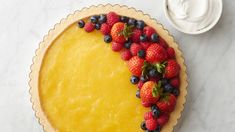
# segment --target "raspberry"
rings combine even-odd
[[[140,44],[143,48],[143,49],[147,50],[147,48],[152,44],[149,42],[140,42]]]
[[[107,24],[111,26],[112,26],[116,23],[119,22],[119,16],[114,12],[109,12],[107,15]]]
[[[176,77],[172,79],[171,78],[170,83],[171,85],[176,88],[179,88],[180,82],[179,78],[177,77]]]
[[[94,24],[93,24],[90,22],[89,22],[85,24],[84,28],[86,32],[92,32],[95,28]]]
[[[148,39],[150,40],[151,39],[151,35],[154,33],[156,33],[155,29],[149,26],[145,26],[147,27],[144,27],[143,31],[145,35],[146,34]]]
[[[175,58],[175,52],[173,48],[169,47],[169,49],[168,47],[166,51],[167,51],[168,60],[169,59]]]
[[[111,28],[107,23],[103,23],[101,26],[101,29],[100,30],[102,34],[106,35],[110,33],[111,29]]]
[[[114,42],[112,42],[112,50],[116,52],[121,50],[123,48],[123,44]]]
[[[168,46],[164,39],[160,37],[159,46],[160,44],[163,48],[167,49]]]
[[[150,110],[148,113],[147,111],[144,115],[144,119],[147,120],[154,118],[153,117],[152,112]]]
[[[130,51],[128,50],[124,50],[121,54],[121,58],[125,61],[129,60],[132,56]]]
[[[155,130],[157,128],[158,124],[156,119],[152,118],[147,120],[146,121],[146,128],[151,131]]]
[[[138,29],[134,29],[132,33],[132,34],[131,38],[132,42],[137,43],[140,41],[140,36],[142,35],[142,31]]]
[[[139,83],[137,85],[138,88],[141,89],[144,83],[141,81],[139,81]]]
[[[130,48],[130,50],[133,56],[137,55],[138,52],[143,49],[142,46],[136,43],[133,43]]]

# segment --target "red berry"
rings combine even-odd
[[[148,62],[155,63],[162,62],[166,60],[167,58],[167,54],[165,49],[161,46],[155,43],[151,45],[150,45],[146,51],[146,59]]]
[[[141,89],[144,83],[141,81],[139,81],[139,83],[137,85],[138,88]]]
[[[119,33],[123,32],[124,28],[125,28],[125,24],[121,22],[117,22],[119,23],[116,23],[112,26],[110,34],[112,36],[112,40],[119,43],[124,43],[126,40],[125,36],[122,34]]]
[[[172,59],[175,58],[175,50],[173,48],[169,47],[168,47],[166,51],[167,51],[168,59]]]
[[[134,29],[132,33],[131,38],[132,42],[137,43],[140,41],[140,36],[142,35],[142,31],[138,29]]]
[[[152,106],[152,104],[148,102],[142,102],[142,104],[144,107],[148,107]]]
[[[131,58],[128,62],[128,66],[131,73],[136,76],[140,76],[142,72],[142,68],[144,64],[144,60],[138,57],[139,56],[135,56]]]
[[[121,54],[121,58],[125,61],[129,60],[132,56],[131,52],[128,50],[124,50]]]
[[[172,59],[173,60],[169,60],[168,59],[167,64],[165,68],[165,77],[169,79],[174,77],[178,75],[179,73],[180,67],[178,63],[174,60]]]
[[[122,43],[112,42],[112,50],[116,52],[121,50],[123,48],[123,44]]]
[[[114,12],[109,12],[106,17],[107,17],[107,24],[111,26],[112,26],[116,23],[119,22],[119,16]]]
[[[140,44],[143,48],[144,50],[148,50],[147,49],[151,44],[151,42],[140,42]]]
[[[85,24],[84,29],[86,32],[91,32],[95,29],[95,25],[90,22],[89,22]]]
[[[153,118],[146,120],[146,128],[151,131],[155,130],[157,128],[158,124],[157,125],[157,120]]]
[[[154,118],[152,114],[152,111],[148,111],[150,112],[146,112],[144,115],[144,119],[146,120],[150,120],[148,119]]]
[[[158,124],[158,125],[163,126],[167,123],[169,119],[169,115],[168,114],[164,114],[163,112],[163,114],[159,116],[157,120]]]
[[[170,80],[170,83],[173,87],[178,88],[179,88],[180,82],[179,78],[177,77],[173,78]]]
[[[130,48],[130,52],[131,52],[133,56],[137,55],[138,51],[142,50],[143,49],[141,45],[136,43],[132,43],[131,47]]]
[[[155,29],[149,26],[145,26],[147,27],[144,27],[143,31],[145,35],[146,34],[148,39],[150,40],[151,39],[151,35],[154,33],[156,33]]]
[[[168,46],[164,39],[160,37],[159,46],[160,44],[163,48],[167,49]]]
[[[159,108],[162,113],[169,113],[173,111],[175,107],[176,103],[176,98],[173,94],[169,94],[171,95],[166,96],[160,100],[156,103],[157,107]]]
[[[101,26],[101,30],[100,28],[101,33],[105,35],[109,34],[111,30],[111,25],[110,27],[107,23],[103,23]]]

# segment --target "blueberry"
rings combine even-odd
[[[124,45],[124,46],[126,49],[130,49],[132,42],[131,41],[127,41]]]
[[[99,30],[101,28],[101,24],[97,23],[95,25],[95,29]]]
[[[82,28],[85,26],[85,22],[83,20],[79,20],[78,25],[81,29]]]
[[[128,25],[132,25],[135,26],[136,24],[136,20],[133,18],[129,18],[128,23]]]
[[[152,114],[155,118],[159,117],[160,113],[161,113],[159,109],[156,105],[154,105],[151,107],[152,113]]]
[[[151,108],[152,112],[154,109],[158,109],[156,105],[152,105]]]
[[[160,132],[161,131],[161,127],[158,125],[156,129],[157,130],[152,131],[155,132]]]
[[[143,121],[140,126],[141,126],[142,131],[143,130],[147,130],[145,121]]]
[[[174,88],[169,84],[166,84],[163,88],[163,92],[167,92],[171,93],[172,92]]]
[[[159,74],[158,73],[156,69],[153,69],[149,70],[149,76],[151,77],[155,77]]]
[[[139,20],[136,22],[136,26],[137,28],[142,30],[145,26],[145,22],[141,20]]]
[[[139,81],[139,77],[132,75],[130,79],[131,83],[133,84],[137,84]]]
[[[172,90],[172,94],[176,96],[178,96],[180,92],[179,91],[179,90],[175,88]]]
[[[137,90],[136,93],[136,97],[139,98],[140,98],[140,90]]]
[[[90,19],[91,22],[95,24],[96,23],[98,22],[98,16],[94,15],[96,16],[91,16]]]
[[[168,82],[168,79],[164,78],[160,80],[162,85],[164,86],[164,85],[168,84],[169,80]]]
[[[144,34],[140,36],[140,41],[143,42],[147,41],[147,36],[148,35]]]
[[[112,37],[109,35],[105,35],[104,38],[104,42],[109,43],[112,41]]]
[[[105,14],[101,14],[98,20],[99,23],[101,24],[106,22],[107,20],[106,15]]]
[[[137,54],[140,58],[145,58],[146,53],[145,50],[139,50]]]
[[[126,23],[128,22],[129,18],[126,16],[120,16],[120,21]]]
[[[159,42],[159,36],[155,33],[151,35],[151,42]]]
[[[140,79],[143,83],[144,82],[148,81],[148,78],[144,76],[141,76]]]

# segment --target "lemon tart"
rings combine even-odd
[[[78,132],[84,131],[105,132],[113,131],[116,132],[141,132],[144,130],[155,131],[170,132],[177,123],[177,121],[181,115],[185,101],[187,82],[186,68],[182,54],[173,38],[163,26],[150,17],[135,9],[117,5],[98,5],[78,11],[64,19],[52,29],[40,44],[35,56],[31,68],[30,79],[30,85],[31,101],[37,117],[42,125],[45,131]]]

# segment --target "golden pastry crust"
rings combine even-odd
[[[67,18],[61,20],[61,22],[55,25],[54,28],[49,31],[48,35],[46,35],[36,51],[36,55],[33,59],[33,63],[31,66],[30,80],[29,82],[30,88],[31,100],[36,117],[39,119],[39,123],[43,126],[44,131],[50,132],[59,130],[54,129],[48,120],[41,106],[38,88],[39,81],[39,74],[43,58],[48,48],[57,37],[68,27],[80,19],[96,14],[102,14],[107,13],[111,11],[116,11],[119,15],[123,15],[139,19],[144,20],[146,24],[151,26],[157,30],[159,35],[169,44],[169,46],[175,49],[177,62],[181,65],[180,78],[180,83],[181,81],[180,90],[180,94],[178,98],[177,97],[177,102],[175,110],[171,113],[169,121],[162,129],[162,132],[169,132],[173,131],[174,126],[176,125],[178,120],[181,116],[181,112],[183,111],[186,100],[187,90],[187,84],[188,86],[187,80],[186,67],[184,63],[184,59],[180,50],[172,35],[159,23],[154,19],[140,11],[133,8],[128,8],[127,6],[113,5],[109,4],[105,5],[92,6],[88,8],[84,8],[81,10],[67,16]]]

